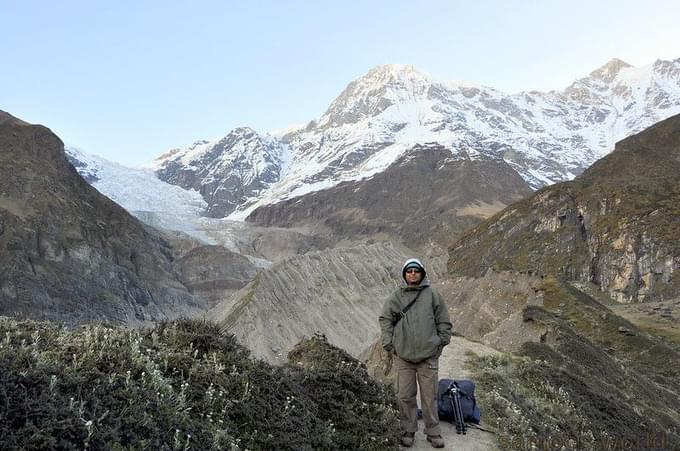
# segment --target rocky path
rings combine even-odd
[[[496,354],[497,351],[481,344],[469,341],[462,337],[454,336],[450,345],[445,348],[440,360],[440,370],[439,377],[457,379],[470,378],[469,371],[464,368],[467,352],[472,352],[478,355],[485,355]],[[442,436],[446,444],[444,449],[460,451],[489,451],[498,450],[494,434],[469,427],[466,435],[458,435],[453,424],[446,422],[441,423]],[[414,450],[429,450],[433,449],[423,432],[424,424],[420,420],[419,427],[414,446],[407,449]],[[484,426],[484,412],[482,412],[482,426]]]
[[[442,436],[445,441],[445,449],[459,451],[489,451],[498,450],[493,434],[486,432],[470,428],[465,435],[456,435],[455,426],[449,423],[444,423],[442,426]],[[422,430],[424,426],[420,424],[420,429],[416,436],[416,441],[413,447],[409,448],[401,448],[407,450],[430,450],[434,449],[427,440]]]

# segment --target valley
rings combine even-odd
[[[238,405],[252,407],[250,379],[235,379],[248,374],[263,397],[270,377],[281,382],[284,372],[295,381],[283,391],[301,397],[298,385],[310,380],[342,384],[328,374],[357,375],[388,383],[395,381],[390,359],[379,345],[377,316],[385,298],[402,283],[402,261],[417,255],[425,262],[429,278],[445,300],[456,334],[441,356],[439,377],[475,379],[485,422],[494,432],[473,431],[466,440],[447,430],[446,440],[462,449],[503,449],[503,444],[559,437],[568,447],[594,448],[632,434],[661,434],[671,450],[680,442],[680,377],[676,363],[680,355],[680,60],[658,62],[640,69],[614,59],[560,92],[505,94],[491,88],[433,80],[410,66],[381,66],[349,84],[321,116],[302,127],[273,137],[242,126],[217,140],[201,140],[186,149],[173,149],[143,168],[131,169],[68,147],[50,130],[0,111],[0,325],[7,330],[7,346],[20,347],[38,370],[44,362],[71,378],[37,337],[27,349],[25,336],[44,334],[50,347],[57,336],[85,352],[96,369],[107,345],[97,334],[116,336],[117,358],[134,363],[135,375],[115,374],[116,388],[133,380],[156,401],[164,389],[175,407],[186,404],[169,361],[222,377],[235,393],[221,404],[233,425],[239,424]],[[370,385],[364,394],[376,406],[369,416],[378,425],[394,420],[391,399],[374,400],[383,387]],[[319,432],[318,443],[331,443],[334,429],[305,410],[304,427]],[[238,443],[212,427],[202,430],[203,438]],[[243,440],[260,444],[281,438],[245,434]],[[239,365],[210,355],[224,347]],[[131,336],[148,348],[127,354]],[[42,369],[35,374],[37,387],[47,384]],[[194,400],[207,394],[208,386],[199,387]],[[3,358],[20,366],[8,351]],[[352,443],[366,443],[360,432]],[[183,410],[187,424],[196,419]]]

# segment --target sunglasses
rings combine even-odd
[[[407,274],[410,273],[420,273],[422,272],[418,269],[414,268],[410,268],[405,271]]]

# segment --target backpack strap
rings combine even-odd
[[[394,326],[403,318],[410,308],[411,308],[425,288],[420,289],[417,294],[411,302],[403,309],[400,312],[396,313],[395,317],[392,320],[392,326]]]

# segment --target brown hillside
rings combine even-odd
[[[256,209],[246,220],[259,225],[288,227],[303,226],[334,237],[336,241],[350,239],[395,237],[404,244],[414,249],[434,242],[445,247],[464,230],[490,216],[507,205],[529,195],[531,191],[525,181],[504,161],[490,158],[472,159],[463,156],[453,157],[451,151],[439,145],[424,145],[415,147],[383,172],[365,180],[344,183],[332,188]]]
[[[676,298],[680,292],[680,279],[677,275],[680,267],[680,116],[675,116],[617,144],[615,151],[597,162],[576,180],[543,188],[530,198],[517,203],[469,231],[449,249],[449,273],[479,277],[489,269],[511,269],[543,275],[554,274],[567,279],[595,283],[613,298],[621,302]]]
[[[61,140],[45,127],[28,124],[0,111],[0,315],[47,319],[73,324],[101,320],[115,323],[136,324],[197,312],[202,308],[177,279],[168,244],[117,205],[86,183],[66,160]]]

